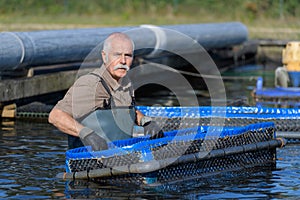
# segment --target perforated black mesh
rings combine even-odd
[[[78,159],[70,159],[69,162],[69,168],[70,168],[72,172],[87,171],[97,169],[105,168],[108,166],[119,166],[128,165],[140,162],[140,152],[135,152],[121,156],[114,156],[103,158],[98,158]]]

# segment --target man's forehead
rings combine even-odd
[[[126,53],[131,52],[133,51],[132,47],[133,48],[131,43],[123,43],[119,42],[121,43],[115,43],[111,46],[112,48],[111,47],[111,52],[117,52],[121,53],[126,52]]]

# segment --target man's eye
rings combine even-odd
[[[117,53],[113,54],[114,59],[115,58],[119,58],[122,57],[123,54],[119,53]],[[131,54],[125,54],[123,55],[127,58],[131,58],[134,56]]]

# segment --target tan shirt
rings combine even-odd
[[[71,115],[74,119],[79,119],[90,113],[95,110],[104,107],[104,102],[109,102],[110,95],[107,92],[100,81],[100,78],[97,76],[89,73],[89,74],[81,76],[80,78],[76,80],[72,87],[68,90],[63,99],[56,104],[55,108],[59,109]],[[117,106],[130,106],[132,102],[133,91],[132,87],[131,82],[127,77],[120,79],[118,83],[105,68],[104,66],[100,66],[102,67],[97,69],[91,73],[97,74],[102,77],[107,84],[110,90],[113,97],[114,104]]]

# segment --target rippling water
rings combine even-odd
[[[72,199],[76,198],[80,199],[93,198],[116,199],[298,199],[300,195],[300,144],[294,144],[288,145],[283,148],[277,149],[277,164],[276,169],[272,170],[268,169],[261,169],[251,172],[236,173],[219,175],[209,178],[205,178],[186,181],[173,184],[154,187],[146,187],[135,185],[101,185],[90,182],[82,181],[65,181],[54,178],[57,174],[64,171],[65,152],[67,148],[66,136],[58,131],[52,126],[46,123],[41,123],[27,122],[18,120],[16,121],[2,121],[0,136],[0,145],[1,149],[0,154],[1,161],[0,168],[0,199]],[[227,82],[229,97],[241,97],[248,96],[253,82],[244,82],[238,86],[244,88],[244,90],[234,87],[235,81]]]

